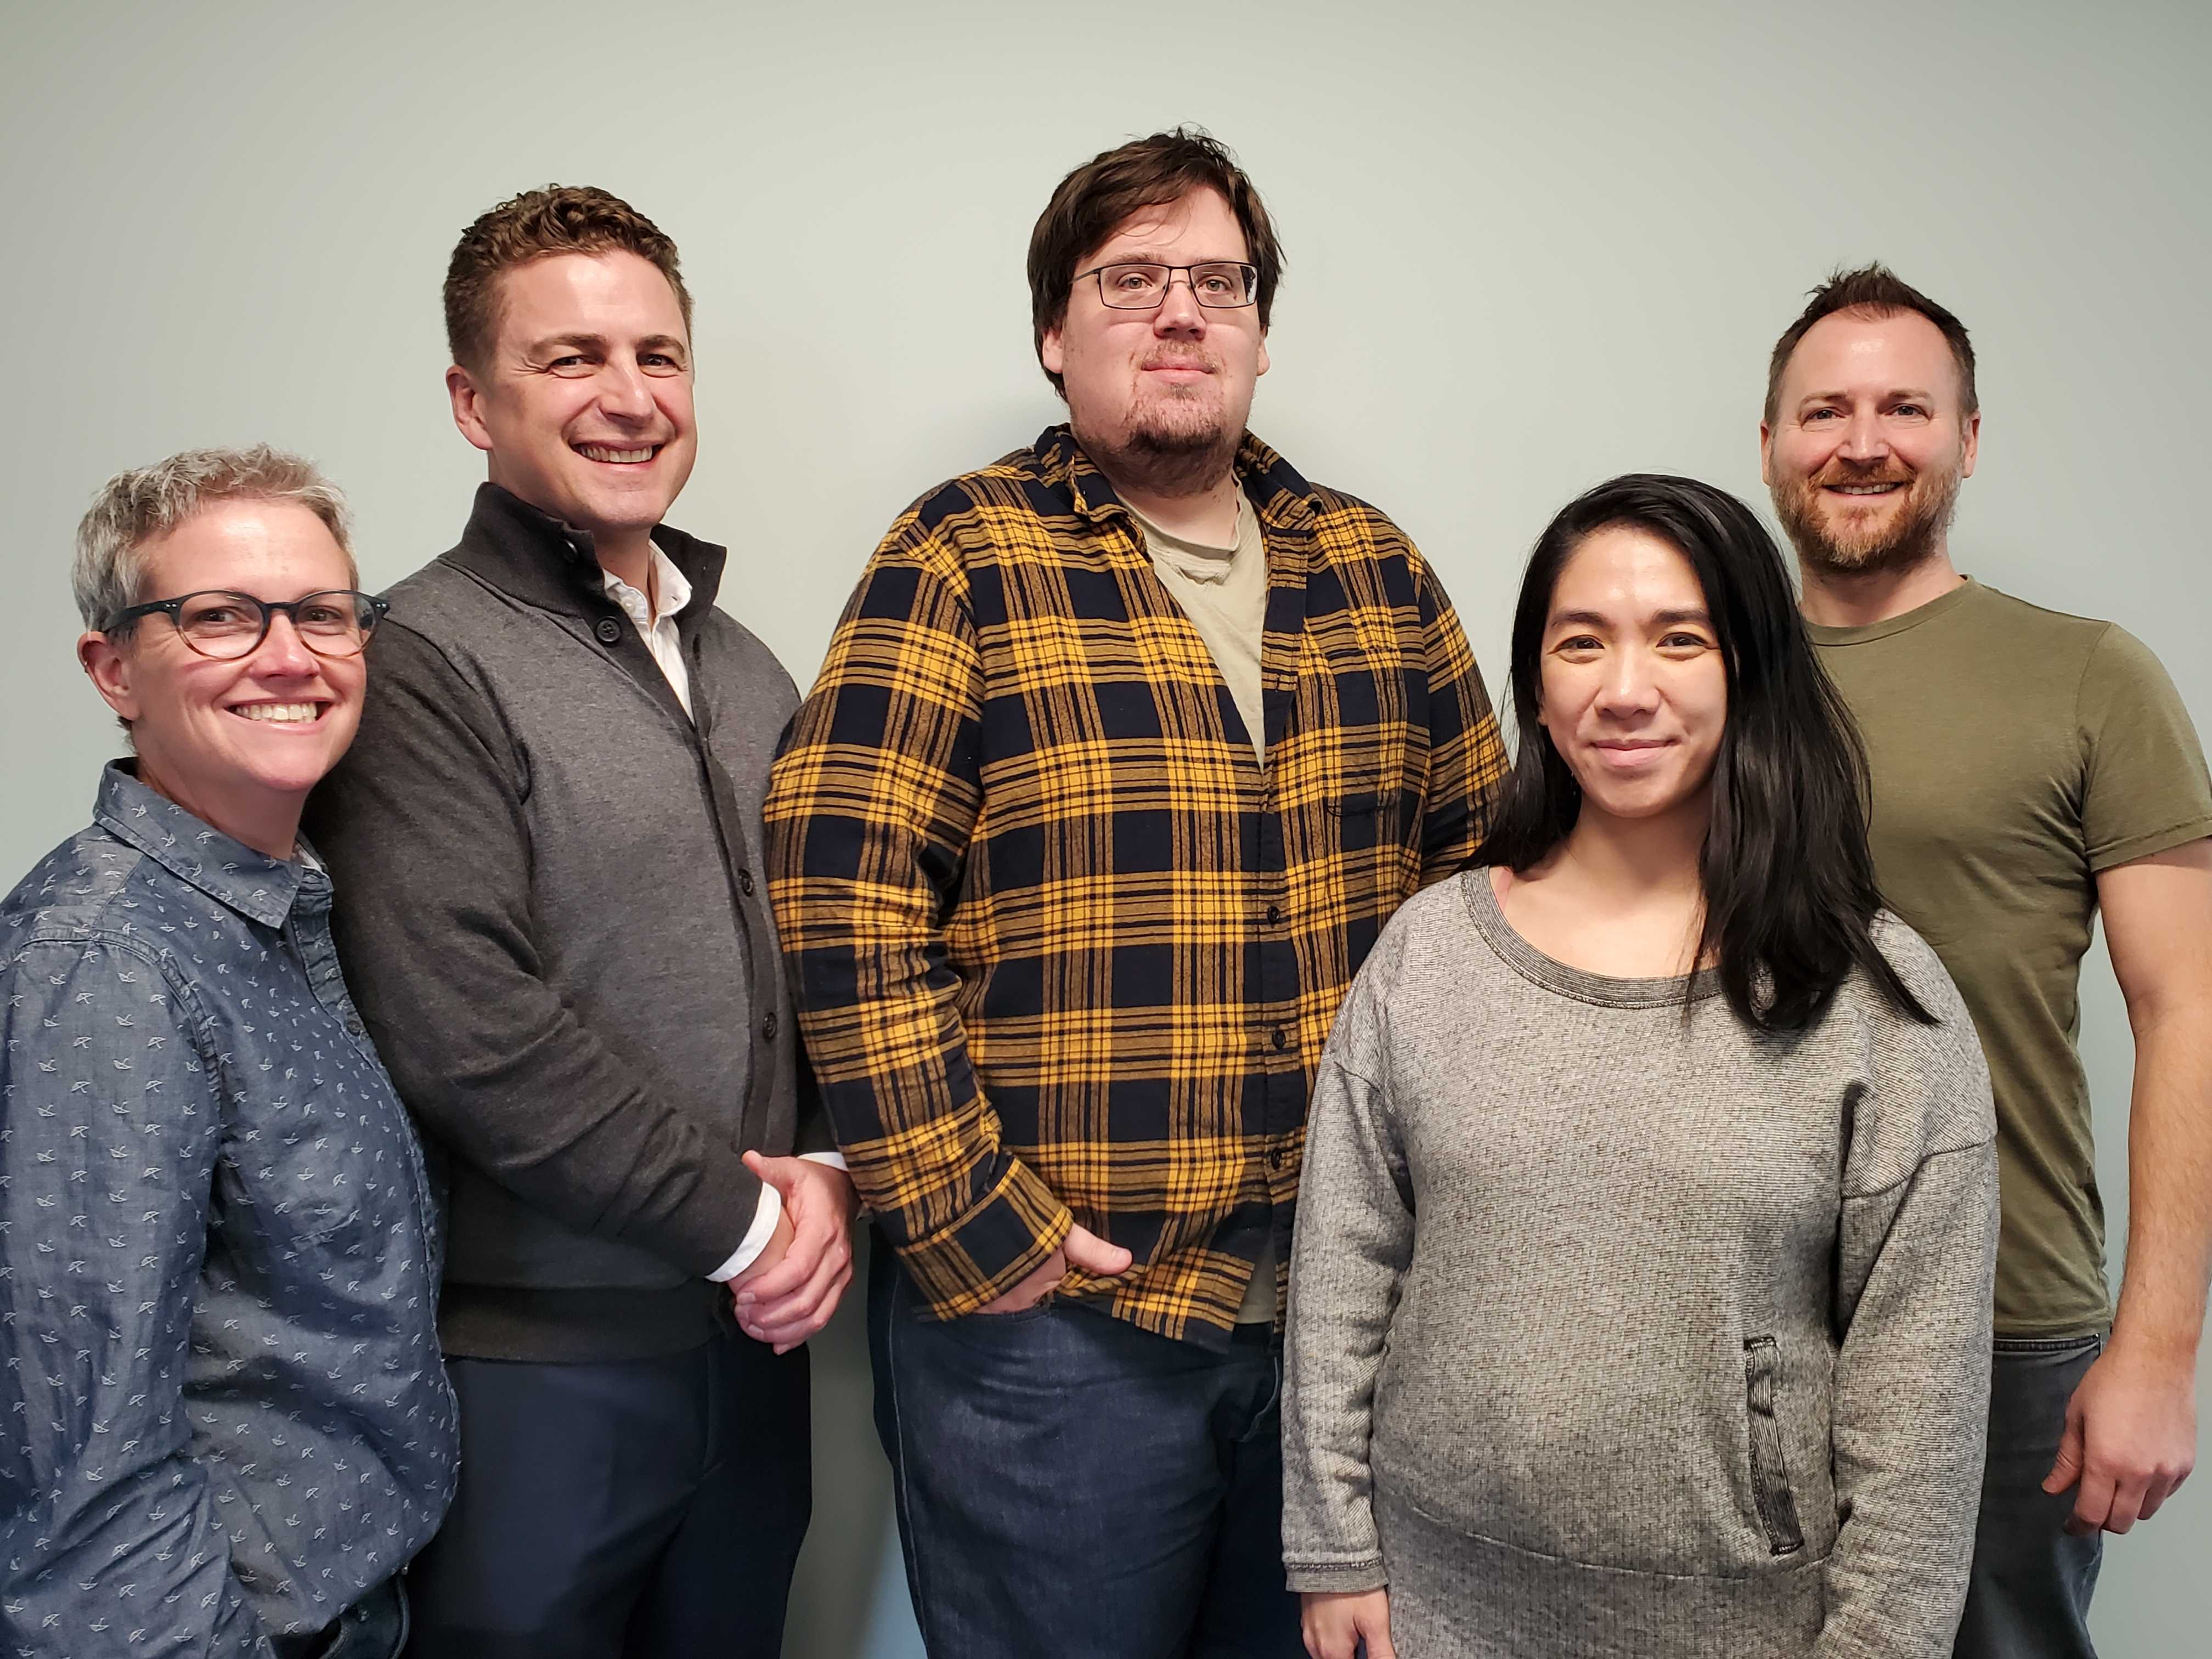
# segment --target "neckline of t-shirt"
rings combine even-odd
[[[1655,978],[1626,978],[1600,975],[1571,966],[1537,950],[1515,930],[1498,904],[1488,866],[1473,866],[1459,878],[1471,919],[1487,945],[1507,967],[1539,987],[1584,1003],[1609,1007],[1645,1008],[1682,1004],[1686,988],[1690,1000],[1701,1000],[1718,994],[1722,988],[1717,969],[1704,968],[1692,975]]]
[[[1237,495],[1235,540],[1225,549],[1179,537],[1158,526],[1133,507],[1128,509],[1143,532],[1150,551],[1157,559],[1164,555],[1178,571],[1195,580],[1219,582],[1225,580],[1250,537],[1247,532],[1256,529],[1256,515],[1247,496],[1240,490]]]
[[[1967,603],[1972,595],[1991,592],[1971,576],[1964,574],[1958,587],[1911,610],[1874,623],[1852,626],[1824,625],[1807,622],[1808,635],[1819,646],[1842,646],[1865,643],[1901,634],[1942,617]]]

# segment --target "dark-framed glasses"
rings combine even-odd
[[[320,657],[343,658],[360,654],[377,623],[389,610],[388,600],[354,590],[324,590],[287,602],[268,601],[230,590],[206,590],[126,607],[112,615],[102,631],[112,634],[141,618],[157,613],[167,615],[186,646],[201,656],[232,660],[251,655],[264,642],[276,613],[287,615],[302,643]]]
[[[1074,281],[1096,276],[1103,304],[1112,309],[1148,310],[1161,305],[1176,275],[1185,277],[1195,304],[1207,308],[1237,308],[1256,302],[1258,270],[1252,264],[1232,262],[1211,262],[1186,266],[1150,263],[1110,263],[1078,274]]]

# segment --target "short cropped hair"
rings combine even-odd
[[[644,258],[662,272],[678,300],[687,336],[691,327],[692,300],[681,277],[677,246],[653,222],[619,198],[596,187],[550,185],[517,195],[483,214],[464,232],[451,257],[443,291],[446,326],[453,362],[465,368],[483,368],[496,339],[500,318],[498,278],[506,271],[550,255],[626,251]]]
[[[1226,147],[1199,128],[1178,127],[1104,151],[1064,177],[1034,228],[1026,261],[1033,310],[1034,343],[1041,356],[1044,336],[1063,325],[1079,262],[1106,241],[1116,228],[1141,210],[1170,205],[1197,188],[1212,188],[1226,199],[1247,241],[1250,262],[1258,270],[1256,301],[1261,328],[1266,330],[1285,260],[1273,227],[1258,192]],[[1046,371],[1055,389],[1064,391],[1061,375]]]
[[[1771,356],[1764,418],[1771,427],[1778,413],[1779,386],[1785,369],[1798,344],[1814,325],[1831,314],[1849,311],[1881,318],[1908,312],[1922,315],[1937,328],[1952,352],[1960,380],[1962,419],[1978,412],[1974,353],[1966,327],[1954,313],[1909,285],[1879,262],[1854,270],[1836,271],[1824,284],[1811,292],[1808,305],[1778,340]]]
[[[359,576],[351,546],[345,497],[309,461],[263,444],[240,449],[208,448],[184,451],[149,466],[118,473],[102,488],[78,526],[72,571],[73,594],[86,629],[103,631],[118,612],[143,600],[146,570],[145,546],[171,532],[210,505],[230,500],[292,501],[311,510],[325,525],[347,562],[349,585],[358,586]],[[112,636],[128,636],[129,624],[112,631]]]

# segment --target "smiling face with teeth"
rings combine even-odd
[[[499,325],[485,363],[451,367],[446,374],[456,423],[471,443],[487,453],[490,481],[592,538],[602,562],[642,589],[651,530],[661,521],[690,476],[696,453],[692,367],[681,303],[666,277],[649,261],[625,250],[544,256],[502,272],[498,280]]]
[[[1808,566],[1844,574],[1907,571],[1948,555],[1946,538],[1961,481],[1972,473],[1978,446],[1979,413],[1965,414],[1960,368],[1937,325],[1918,313],[1842,311],[1824,318],[1805,333],[1786,365],[1777,389],[1775,420],[1760,427],[1762,474],[1786,532]]]
[[[291,858],[300,813],[309,792],[345,752],[357,728],[366,678],[364,658],[323,658],[307,647],[289,617],[279,614],[258,648],[244,659],[216,660],[191,651],[165,616],[149,616],[118,640],[92,631],[79,640],[79,657],[109,707],[129,724],[141,781],[219,830],[275,858]],[[353,565],[316,513],[295,501],[230,498],[210,503],[167,535],[142,547],[144,599],[221,589],[280,602],[357,585]]]

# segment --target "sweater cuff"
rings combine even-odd
[[[1285,1574],[1289,1590],[1302,1594],[1356,1594],[1388,1587],[1388,1576],[1380,1555],[1346,1563],[1285,1562]]]

